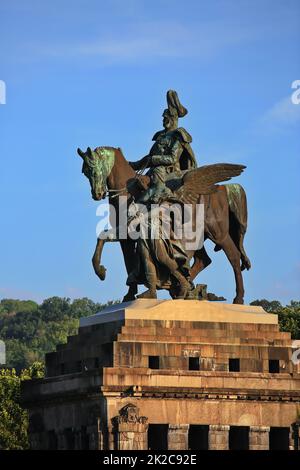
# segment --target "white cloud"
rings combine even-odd
[[[45,44],[31,44],[30,49],[34,49],[34,56],[38,57],[75,58],[98,58],[103,60],[104,64],[139,61],[143,62],[155,59],[160,59],[192,57],[199,59],[205,59],[213,57],[227,47],[238,45],[249,40],[255,40],[258,32],[241,24],[215,20],[217,21],[195,22],[187,25],[178,21],[144,21],[128,23],[118,32],[102,31],[96,39],[77,42],[70,44],[57,43]]]
[[[264,131],[271,132],[284,132],[293,128],[300,122],[300,104],[297,105],[292,103],[291,96],[282,99],[276,103],[269,109],[263,114],[259,120],[258,125],[259,129]]]
[[[35,6],[28,26],[21,29],[20,34],[9,36],[4,46],[2,54],[6,60],[27,62],[50,58],[73,59],[92,58],[102,65],[108,65],[121,62],[132,62],[141,63],[149,60],[190,57],[200,60],[213,58],[227,49],[252,42],[264,44],[267,40],[298,36],[298,20],[295,8],[282,4],[273,9],[273,2],[248,1],[240,2],[233,0],[217,0],[201,7],[199,2],[195,1],[188,3],[188,7],[184,9],[180,0],[157,0],[151,3],[139,0],[112,0],[102,7],[96,0],[88,9],[81,6],[80,2],[70,9],[68,1],[58,9],[54,0],[47,8]],[[46,18],[47,24],[41,33],[40,24]],[[58,23],[54,35],[52,28],[47,26]],[[32,27],[37,21],[38,27]]]
[[[296,123],[300,120],[300,106],[295,104],[291,102],[291,97],[287,97],[274,104],[265,114],[262,119],[266,122],[278,123],[283,124],[288,124],[288,125]]]

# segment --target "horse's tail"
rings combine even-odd
[[[229,206],[229,229],[230,235],[241,254],[241,270],[247,269],[248,271],[251,267],[251,263],[249,259],[246,254],[243,244],[244,238],[247,228],[247,220],[248,216],[247,209],[247,201],[246,194],[242,186],[238,184],[225,184]]]

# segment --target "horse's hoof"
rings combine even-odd
[[[188,298],[188,296],[190,292],[190,288],[188,287],[181,287],[176,297],[176,299],[184,299]]]
[[[235,297],[233,301],[233,304],[239,304],[243,305],[244,304],[244,300],[243,298]]]
[[[146,290],[146,291],[139,295],[137,295],[137,298],[140,299],[157,299],[157,295],[156,292],[150,291],[151,290]]]
[[[249,270],[251,269],[251,263],[248,257],[246,256],[242,256],[241,261],[241,271],[246,270],[244,269]]]
[[[136,299],[134,295],[129,295],[127,294],[123,297],[122,302],[126,302],[135,300]]]
[[[105,280],[106,276],[106,270],[105,266],[101,265],[96,268],[95,269],[96,274],[99,278],[101,281]]]
[[[189,290],[186,295],[185,298],[185,300],[196,300],[195,289],[191,290]]]

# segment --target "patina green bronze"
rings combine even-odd
[[[88,178],[91,186],[91,191],[94,198],[95,195],[95,199],[99,199],[100,194],[102,199],[105,195],[106,181],[112,170],[115,160],[115,153],[113,147],[97,147],[94,151],[88,146],[86,153],[85,153],[78,149],[78,153],[84,158],[84,162],[82,167],[82,171],[84,175]]]
[[[99,200],[108,195],[112,204],[118,209],[116,225],[121,212],[127,212],[134,201],[143,202],[150,208],[150,203],[156,202],[161,206],[178,201],[179,205],[190,204],[193,209],[192,221],[197,227],[197,215],[194,209],[200,201],[204,206],[204,240],[209,239],[215,243],[215,251],[223,249],[233,269],[236,283],[236,294],[233,303],[243,303],[244,291],[242,270],[251,268],[251,264],[244,249],[243,242],[247,227],[247,204],[245,190],[238,184],[217,185],[241,174],[246,166],[224,163],[204,166],[197,168],[195,157],[190,145],[192,138],[185,129],[177,127],[178,117],[183,117],[188,111],[180,104],[176,92],[170,90],[167,95],[168,109],[164,111],[164,130],[158,132],[153,136],[154,143],[148,155],[137,162],[127,162],[119,148],[107,147],[87,148],[86,152],[77,149],[83,160],[82,171],[89,180],[93,198]],[[123,300],[132,300],[136,297],[138,284],[143,284],[149,289],[141,297],[156,298],[156,289],[167,288],[173,298],[200,298],[200,290],[194,289],[193,281],[197,275],[212,262],[203,245],[196,249],[187,249],[184,240],[174,240],[171,233],[169,240],[162,237],[155,239],[141,237],[138,241],[129,238],[120,240],[128,276],[127,282],[129,289]],[[114,237],[105,239],[99,236],[93,258],[93,265],[96,273],[102,281],[105,277],[106,271],[100,263],[103,246],[106,241],[116,241]],[[149,173],[141,177],[140,170],[150,168]],[[126,196],[124,205],[119,207],[120,196]],[[208,299],[214,300],[221,299],[209,293]],[[158,218],[157,222],[159,226],[162,219]],[[151,229],[152,220],[147,223]],[[193,263],[191,267],[189,263],[193,258]]]

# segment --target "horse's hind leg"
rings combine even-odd
[[[251,267],[251,262],[247,255],[246,254],[243,244],[245,233],[246,232],[241,230],[240,232],[239,239],[239,247],[241,254],[241,262],[242,260],[241,266],[241,270],[247,269],[248,271]]]
[[[236,296],[233,301],[233,303],[238,304],[244,304],[244,291],[243,280],[240,263],[241,259],[241,255],[239,250],[236,246],[229,234],[228,234],[224,240],[220,243],[218,243],[224,251],[228,259],[232,266],[234,272],[236,284]]]
[[[251,263],[249,259],[246,254],[243,244],[245,234],[247,225],[236,218],[236,215],[231,212],[229,216],[229,220],[230,224],[229,232],[232,239],[239,250],[241,254],[241,270],[247,269],[248,271],[251,267]]]

